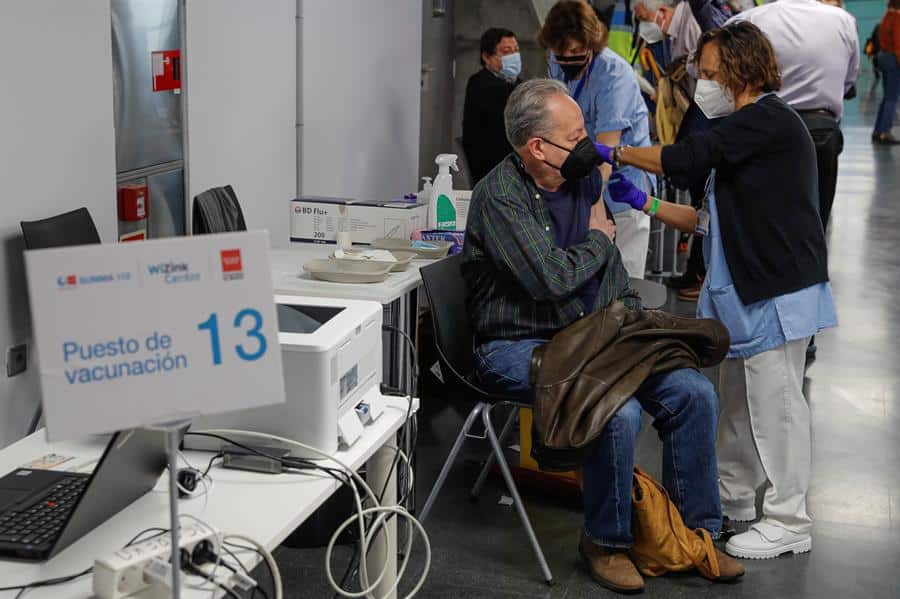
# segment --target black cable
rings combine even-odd
[[[206,468],[203,472],[201,476],[206,477],[210,471],[213,465],[216,460],[224,457],[224,452],[220,452],[213,456],[208,463]]]
[[[182,570],[189,574],[201,577],[205,580],[215,585],[221,589],[230,597],[234,599],[241,599],[241,597],[233,590],[222,583],[213,579],[206,573],[192,563],[188,562],[182,565]]]
[[[269,573],[273,590],[276,586],[275,575],[266,557],[258,548],[247,546],[241,544],[223,540],[222,545],[224,550],[227,545],[241,550],[254,552],[260,557],[262,564],[264,562]],[[261,584],[258,588],[262,591]],[[265,597],[265,593],[263,592]]]
[[[77,574],[47,579],[26,584],[7,587],[0,587],[0,592],[18,590],[17,598],[21,596],[24,592],[30,589],[67,583],[91,573],[94,567],[90,567]],[[168,529],[153,527],[144,530],[140,532],[127,543],[125,547],[133,545],[142,536],[148,532],[157,532],[157,536],[167,533]]]
[[[248,578],[253,578],[250,572],[237,555],[232,551],[223,543],[221,549],[238,564]],[[264,599],[269,599],[269,596],[267,592],[257,580],[257,585],[253,590],[252,598],[258,590],[261,593]],[[222,565],[227,565],[223,560]],[[268,563],[266,562],[267,569],[269,569]],[[274,578],[273,580],[273,588],[274,586]],[[262,561],[266,561],[264,558]]]

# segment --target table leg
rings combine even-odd
[[[392,518],[384,528],[372,541],[367,561],[367,565],[370,581],[374,582],[387,558],[387,570],[381,582],[373,594],[374,597],[395,599],[397,595],[396,591],[388,595],[387,590],[392,587],[396,579],[397,567],[397,518]],[[367,461],[367,482],[376,494],[383,488],[387,489],[381,503],[384,507],[397,505],[397,492],[396,471],[392,469],[395,451],[387,447],[382,447]],[[385,534],[389,540],[391,551],[387,551],[387,546],[385,542]],[[403,464],[402,460],[398,463]]]

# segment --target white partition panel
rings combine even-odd
[[[303,0],[302,5],[302,41],[300,51],[302,66],[301,190],[303,194],[352,197],[360,199],[388,200],[417,189],[420,109],[421,34],[423,2],[419,0],[380,0],[376,2],[362,2],[358,0]],[[448,118],[452,115],[434,115],[433,118]]]
[[[249,229],[268,229],[273,246],[288,245],[289,204],[296,190],[296,0],[186,0],[186,51],[188,158],[188,200],[208,188],[232,184],[241,204]]]
[[[0,86],[0,270],[0,448],[22,437],[38,404],[39,389],[25,284],[20,221],[38,219],[83,206],[89,208],[103,240],[111,243],[116,238],[115,171],[110,5],[109,0],[3,0],[0,4],[0,54],[3,58],[3,82]],[[22,374],[8,379],[5,369],[7,347],[24,342],[28,344],[28,369]]]

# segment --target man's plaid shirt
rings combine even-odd
[[[586,242],[563,249],[556,246],[549,212],[541,199],[541,193],[516,154],[511,154],[475,186],[467,219],[462,265],[462,272],[466,282],[468,310],[478,343],[496,339],[551,338],[555,333],[592,311],[604,308],[616,299],[623,299],[629,307],[640,308],[640,299],[628,286],[628,277],[617,248],[602,231],[589,231]],[[592,277],[599,277],[599,292],[594,306],[584,306],[577,291]]]

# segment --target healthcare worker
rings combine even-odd
[[[816,156],[812,139],[800,116],[775,94],[782,83],[773,49],[765,34],[749,22],[738,22],[704,34],[699,44],[699,75],[695,101],[709,118],[720,120],[716,127],[664,148],[597,147],[603,157],[616,165],[630,165],[657,173],[682,174],[695,169],[711,169],[703,210],[666,202],[650,197],[624,177],[614,174],[609,186],[612,197],[681,230],[704,233],[704,252],[708,270],[698,303],[698,316],[722,320],[732,335],[727,360],[720,367],[719,389],[722,411],[716,440],[723,514],[734,521],[755,521],[748,531],[730,538],[725,551],[737,557],[762,559],[811,550],[811,520],[805,503],[810,477],[811,433],[810,411],[802,390],[806,345],[815,332],[838,324],[828,279],[825,237],[818,211]],[[759,487],[766,488],[761,517],[757,522],[756,494]]]
[[[648,111],[632,68],[624,59],[606,47],[608,31],[589,4],[583,1],[563,0],[555,4],[550,10],[539,35],[539,43],[549,51],[549,76],[566,84],[572,97],[582,110],[586,129],[591,139],[610,146],[621,144],[643,147],[650,146]],[[614,202],[605,191],[604,198],[614,216],[616,225],[616,243],[629,276],[642,279],[645,273],[651,220],[644,214],[634,211],[626,204]],[[625,167],[621,173],[645,192],[651,192],[655,185],[655,177],[635,168]],[[612,169],[603,164],[600,170],[605,182]]]

